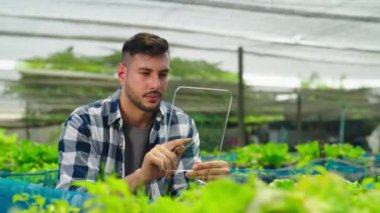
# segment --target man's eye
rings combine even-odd
[[[162,78],[169,76],[168,75],[168,73],[161,73],[160,76]]]
[[[141,72],[139,73],[145,76],[149,75],[149,72]]]

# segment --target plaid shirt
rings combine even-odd
[[[57,188],[69,190],[77,189],[70,184],[74,181],[80,180],[95,181],[100,174],[110,174],[115,173],[120,177],[124,177],[125,173],[124,158],[125,140],[122,128],[122,120],[119,105],[120,90],[117,90],[112,96],[106,99],[98,101],[86,106],[79,107],[70,115],[65,123],[63,131],[59,141],[59,174]],[[190,169],[195,161],[200,159],[199,154],[199,135],[194,122],[189,116],[179,109],[167,103],[162,101],[158,111],[150,133],[149,142],[150,147],[176,139],[183,138],[192,138],[193,142],[188,145],[178,164],[178,170],[186,170]],[[175,196],[182,190],[188,187],[188,181],[185,177],[183,172],[176,172],[173,179],[160,178],[151,182],[148,186],[147,190],[152,199],[165,194]],[[169,125],[170,110],[173,110],[170,126]]]

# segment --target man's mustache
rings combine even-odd
[[[150,95],[158,95],[160,98],[162,95],[163,94],[159,91],[151,91],[147,93],[146,93],[143,95],[144,97]]]

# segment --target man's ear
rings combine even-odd
[[[125,65],[121,63],[119,63],[117,67],[117,77],[121,85],[125,84],[126,72],[127,70],[125,69],[127,69]]]

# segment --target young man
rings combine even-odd
[[[179,109],[165,102],[161,101],[167,87],[170,61],[168,41],[153,34],[139,33],[125,42],[122,49],[122,59],[117,68],[117,74],[121,87],[109,98],[76,109],[67,120],[59,142],[59,177],[57,188],[68,189],[76,189],[70,184],[77,180],[96,180],[99,174],[105,174],[116,173],[120,177],[124,178],[133,192],[137,187],[146,184],[149,195],[153,198],[164,194],[177,195],[180,190],[187,188],[189,179],[196,179],[209,180],[225,176],[229,174],[228,164],[223,161],[200,162],[199,151],[199,136],[194,121],[189,116]],[[182,170],[192,170],[187,173]],[[172,111],[171,121],[169,118]]]

